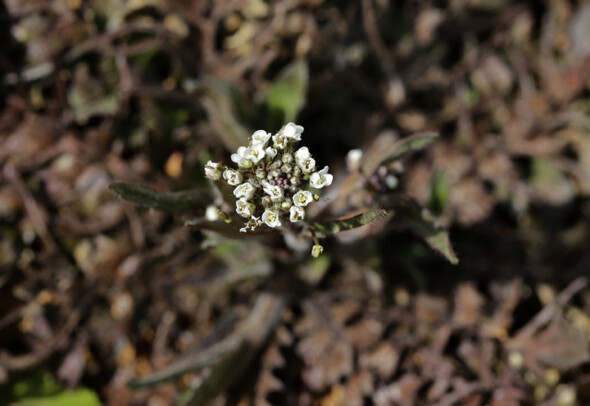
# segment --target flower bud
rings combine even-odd
[[[264,169],[259,169],[256,171],[256,175],[257,179],[261,180],[266,178],[267,174],[265,170],[264,172]]]
[[[291,185],[295,186],[299,186],[301,182],[299,177],[293,176],[289,179]]]
[[[281,209],[285,210],[289,210],[292,205],[292,204],[290,200],[286,200],[281,203]]]
[[[288,174],[293,170],[292,165],[291,165],[287,163],[285,164],[283,164],[280,169],[281,169],[281,171],[287,174]]]
[[[286,164],[289,163],[293,162],[294,157],[293,156],[293,155],[289,153],[284,153],[281,158],[282,162]]]
[[[299,177],[301,174],[301,170],[297,165],[293,170],[292,175],[293,173],[293,176]]]
[[[281,173],[281,170],[279,169],[272,169],[270,173],[271,174],[273,178],[277,178],[280,177]]]
[[[261,200],[262,204],[264,207],[268,207],[272,205],[272,198],[271,200],[270,196],[263,196]]]
[[[323,246],[319,245],[320,244],[315,244],[312,248],[311,255],[315,258],[319,257],[319,256],[323,251]]]
[[[313,193],[313,196],[312,196],[314,200],[314,201],[318,201],[320,198],[319,194],[315,193]]]
[[[273,169],[279,169],[282,163],[281,162],[281,161],[276,160],[278,161],[274,161],[270,166],[271,171]]]

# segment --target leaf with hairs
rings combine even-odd
[[[142,185],[118,182],[110,185],[109,189],[116,193],[123,198],[132,202],[158,210],[173,213],[177,213],[188,212],[196,208],[205,206],[211,199],[210,192],[199,189],[172,193],[159,192]]]
[[[459,261],[452,247],[447,230],[437,225],[435,219],[428,210],[422,208],[416,203],[408,199],[398,202],[395,209],[395,224],[399,227],[409,229],[421,237],[431,248],[440,253],[452,264],[457,264]]]
[[[380,209],[374,209],[346,219],[340,220],[335,220],[327,222],[310,224],[311,231],[318,237],[323,237],[343,231],[349,230],[363,226],[379,219],[383,218],[387,215],[387,211]]]

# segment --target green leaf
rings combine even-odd
[[[174,213],[186,212],[199,207],[204,207],[210,200],[209,192],[201,190],[194,190],[170,193],[159,192],[147,187],[138,184],[118,183],[110,184],[109,188],[123,198],[130,201],[159,210]]]
[[[306,95],[309,75],[307,63],[302,60],[296,60],[281,71],[269,88],[266,99],[266,103],[273,115],[278,115],[277,120],[283,123],[295,121],[299,112],[304,106],[306,99]]]
[[[434,213],[439,214],[443,212],[446,207],[448,203],[450,198],[450,194],[449,185],[443,172],[436,172],[432,180],[430,187],[430,197],[429,201],[427,205]]]
[[[396,225],[400,227],[409,229],[421,237],[431,248],[440,253],[452,264],[457,264],[459,261],[452,247],[447,231],[437,225],[435,220],[428,210],[420,208],[415,202],[406,199],[395,210],[395,215]]]
[[[340,232],[360,227],[370,223],[378,219],[383,218],[387,215],[387,211],[380,209],[374,209],[347,219],[341,220],[336,220],[327,222],[310,224],[310,228],[317,237],[323,237]]]

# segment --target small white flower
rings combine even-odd
[[[252,138],[252,146],[259,145],[263,148],[265,147],[271,136],[271,134],[263,130],[258,130],[253,133]]]
[[[216,221],[220,219],[220,218],[217,207],[213,205],[210,205],[206,207],[205,216],[206,220],[211,221]]]
[[[277,151],[276,149],[271,147],[267,147],[265,150],[265,153],[268,158],[272,159],[277,155]]]
[[[252,216],[245,224],[245,226],[238,231],[246,233],[249,228],[253,232],[258,226],[262,224],[259,217]]]
[[[276,210],[270,209],[266,209],[263,214],[262,217],[262,221],[270,227],[274,228],[275,227],[281,226],[281,223],[279,217],[279,212]]]
[[[252,203],[243,198],[241,198],[236,201],[236,212],[241,216],[246,218],[252,216],[255,210],[255,205]]]
[[[255,145],[251,146],[253,147],[247,149],[244,158],[245,158],[250,161],[254,164],[257,164],[265,155],[265,151],[263,147],[263,145],[257,145],[259,144]]]
[[[305,191],[299,190],[292,198],[294,205],[300,207],[304,207],[308,205],[313,199],[312,193],[308,191]]]
[[[233,194],[238,198],[244,198],[247,200],[251,199],[253,196],[255,191],[255,187],[250,183],[246,182],[241,184],[234,189]]]
[[[346,159],[346,163],[349,171],[351,172],[355,172],[359,170],[361,161],[363,156],[363,151],[360,149],[351,149],[347,154]]]
[[[263,185],[263,189],[266,194],[269,195],[272,201],[277,201],[282,199],[284,195],[284,191],[283,190],[280,186],[276,185],[271,185],[270,183],[266,182]]]
[[[235,186],[239,185],[242,181],[242,174],[239,172],[235,170],[231,169],[226,169],[223,173],[223,177],[229,185],[234,186]]]
[[[297,222],[303,220],[305,215],[305,210],[301,207],[295,206],[291,206],[289,210],[290,212],[290,221],[293,222]]]
[[[334,176],[328,173],[329,166],[325,166],[321,171],[311,174],[310,179],[310,185],[313,187],[318,189],[331,185]]]
[[[206,164],[205,167],[205,176],[210,179],[216,181],[220,179],[221,175],[221,170],[220,163],[213,162],[209,160]]]
[[[311,155],[308,148],[306,147],[301,147],[295,152],[295,156],[296,162],[298,162],[306,160],[312,157],[311,156]]]
[[[283,136],[279,133],[280,134],[277,134],[272,137],[274,145],[274,148],[283,150],[287,145],[289,141],[289,139],[288,138]]]
[[[311,172],[315,169],[315,160],[311,156],[307,147],[302,147],[295,152],[295,158],[297,165],[301,168],[302,172],[307,174]]]
[[[250,148],[243,146],[242,146],[238,148],[237,153],[232,154],[231,156],[231,160],[236,163],[239,167],[245,168],[249,168],[252,167],[253,163],[248,158],[249,153],[250,155]]]
[[[283,137],[297,141],[301,141],[301,135],[304,129],[303,127],[290,122],[284,126],[280,132]]]

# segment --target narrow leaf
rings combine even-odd
[[[122,183],[117,182],[110,185],[109,188],[123,198],[130,201],[159,210],[174,213],[186,212],[198,207],[204,207],[210,199],[209,192],[201,190],[194,190],[170,193],[159,192],[145,186],[136,184]]]
[[[310,224],[310,229],[314,232],[317,237],[323,237],[343,231],[357,228],[370,223],[377,219],[384,218],[387,214],[386,210],[376,209],[342,220],[336,220],[327,222]]]
[[[421,237],[431,248],[440,253],[452,264],[457,264],[459,261],[452,247],[447,231],[437,225],[435,220],[430,213],[425,209],[420,208],[415,202],[405,200],[403,206],[396,208],[395,213],[396,225],[400,227],[409,229]]]

